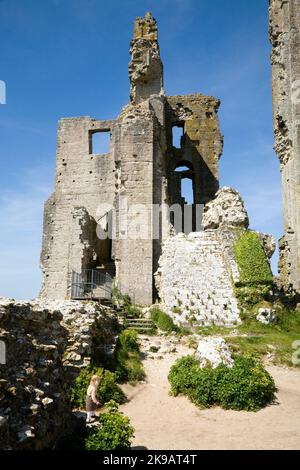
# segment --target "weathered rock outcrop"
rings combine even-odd
[[[247,229],[249,225],[249,221],[247,212],[244,206],[244,203],[239,193],[234,189],[227,187],[222,187],[216,194],[216,198],[206,204],[203,216],[203,220],[202,223],[205,230],[211,229],[234,228],[243,228]]]
[[[72,429],[71,410],[69,400],[70,383],[79,372],[80,368],[88,364],[92,355],[106,351],[111,347],[116,323],[114,315],[109,310],[97,305],[78,302],[16,302],[12,299],[0,298],[0,340],[6,352],[0,366],[0,449],[39,449],[52,448],[60,437]]]

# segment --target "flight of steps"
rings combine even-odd
[[[127,329],[130,329],[135,330],[139,332],[144,331],[142,332],[152,331],[155,327],[155,326],[152,320],[144,318],[133,318],[127,317],[124,321],[124,327],[125,325]]]
[[[101,304],[111,308],[117,315],[119,323],[128,329],[135,330],[139,332],[148,332],[152,331],[155,327],[155,325],[151,319],[141,318],[137,318],[128,314],[126,315],[122,307],[117,307],[113,305],[110,299],[101,299]]]

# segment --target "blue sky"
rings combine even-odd
[[[224,152],[220,163],[221,185],[234,187],[243,195],[250,217],[251,228],[273,234],[278,239],[282,234],[282,215],[279,164],[273,149],[271,89],[270,46],[268,40],[268,0],[81,0],[0,0],[0,79],[7,83],[7,105],[0,105],[0,200],[1,220],[0,243],[0,295],[18,298],[31,298],[37,296],[40,286],[39,254],[41,241],[43,202],[53,190],[57,120],[61,117],[87,115],[102,119],[115,118],[129,99],[129,86],[127,70],[129,58],[129,42],[131,38],[134,18],[150,10],[158,21],[160,46],[165,73],[165,87],[167,94],[186,94],[196,92],[213,95],[221,99],[220,117],[221,129],[225,139]],[[272,264],[276,267],[276,256]]]

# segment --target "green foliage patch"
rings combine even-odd
[[[239,238],[236,243],[234,249],[236,261],[238,265],[240,275],[240,279],[238,285],[241,286],[248,285],[255,286],[263,284],[269,285],[273,283],[273,278],[268,259],[261,244],[259,236],[257,233],[250,231],[245,231]]]
[[[115,401],[112,400],[107,403],[108,412],[102,413],[99,418],[100,426],[94,426],[88,430],[88,435],[85,440],[85,446],[87,450],[121,450],[130,449],[131,441],[134,436],[134,429],[132,426],[128,417],[123,415],[118,409],[118,407]]]
[[[165,332],[170,333],[178,330],[177,329],[177,328],[173,321],[171,317],[157,307],[153,307],[150,312],[151,314],[151,318],[152,320],[159,329]]]
[[[71,388],[70,395],[71,402],[74,407],[83,408],[85,407],[86,392],[92,376],[97,374],[100,378],[100,382],[97,393],[97,396],[100,403],[102,405],[112,399],[118,403],[124,403],[126,399],[125,395],[118,385],[116,383],[116,374],[102,368],[99,368],[90,366],[81,370],[79,375]]]
[[[273,379],[260,363],[251,357],[236,357],[232,368],[221,365],[214,369],[207,367],[201,369],[197,360],[191,356],[180,358],[171,368],[168,378],[171,385],[171,392],[175,397],[179,394],[187,395],[193,403],[202,408],[207,408],[214,405],[218,405],[225,409],[256,411],[267,405],[272,400],[275,390],[275,385]]]
[[[236,242],[234,248],[234,252],[240,275],[239,281],[235,285],[235,293],[240,305],[244,309],[249,308],[263,300],[267,299],[269,295],[270,289],[273,283],[273,277],[268,258],[261,244],[259,235],[255,232],[249,231],[245,231],[240,236]]]
[[[123,330],[117,340],[114,356],[115,362],[115,370],[117,374],[119,382],[126,382],[135,383],[144,379],[145,375],[144,369],[141,361],[141,357],[140,350],[138,342],[138,333],[133,330]]]

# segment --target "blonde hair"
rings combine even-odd
[[[90,384],[90,385],[94,386],[98,386],[100,382],[100,377],[98,375],[94,375],[91,377]]]

